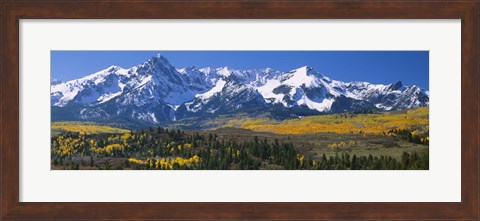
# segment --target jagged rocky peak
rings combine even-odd
[[[403,88],[403,85],[401,81],[400,81],[396,82],[397,83],[391,85],[390,88],[392,90],[397,90],[401,88],[402,86]]]
[[[169,66],[172,66],[170,62],[165,57],[160,54],[158,54],[148,60],[148,63],[153,64]]]

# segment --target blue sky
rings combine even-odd
[[[51,51],[51,71],[52,79],[66,81],[84,76],[106,68],[111,65],[115,65],[127,68],[140,64],[159,53],[166,57],[176,68],[180,68],[189,66],[202,67],[222,67],[226,66],[236,69],[249,69],[270,67],[282,71],[287,71],[308,65],[332,79],[344,81],[363,81],[386,84],[402,81],[406,85],[418,85],[428,90],[429,70],[429,51],[424,51]]]

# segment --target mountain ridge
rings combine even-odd
[[[305,66],[285,72],[275,70],[271,68],[238,70],[227,67],[213,68],[209,67],[199,68],[194,67],[176,68],[163,56],[159,54],[145,62],[127,69],[113,65],[87,76],[65,82],[52,81],[51,90],[52,121],[67,120],[116,121],[139,122],[154,124],[173,122],[179,119],[210,117],[223,114],[231,114],[243,112],[255,114],[268,113],[276,117],[289,117],[304,114],[336,113],[367,110],[385,111],[410,109],[429,105],[429,92],[415,85],[406,86],[400,81],[387,85],[364,82],[346,82],[333,80],[309,66]]]

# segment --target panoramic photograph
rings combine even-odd
[[[429,170],[429,51],[51,51],[51,170]]]

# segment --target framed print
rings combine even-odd
[[[415,219],[456,219],[475,220],[479,218],[479,201],[478,102],[479,90],[478,17],[480,10],[479,1],[421,2],[305,2],[263,1],[259,2],[173,1],[146,2],[136,1],[6,1],[2,3],[1,104],[1,170],[2,218],[6,220],[27,219]]]

